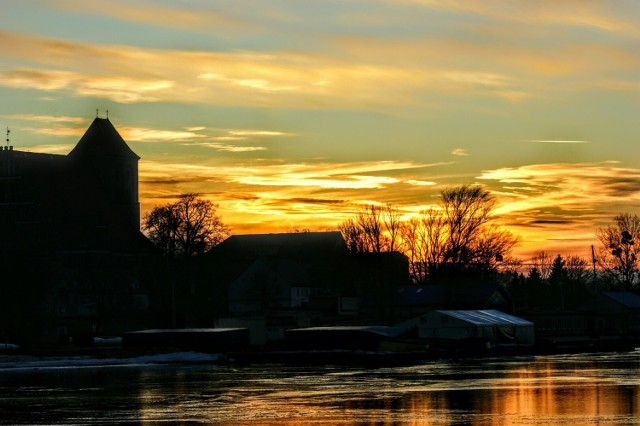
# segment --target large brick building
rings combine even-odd
[[[142,323],[149,304],[144,270],[156,252],[153,246],[140,231],[140,211],[138,197],[138,157],[129,147],[108,119],[96,118],[68,156],[26,152],[5,145],[0,151],[0,297],[0,338],[38,341],[65,341],[80,335],[115,333]]]

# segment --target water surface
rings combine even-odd
[[[154,359],[122,365],[67,359],[60,362],[0,362],[0,424],[156,424],[162,422],[182,424],[195,422],[216,425],[612,425],[640,424],[640,353],[632,352],[459,360],[427,361],[411,366],[392,366],[381,368],[362,368],[350,366],[290,366],[271,364],[236,366],[181,362],[175,357],[167,364]]]

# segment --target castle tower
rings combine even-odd
[[[140,208],[138,196],[138,162],[140,157],[134,153],[108,119],[96,118],[68,156],[73,165],[79,171],[81,176],[85,176],[97,184],[98,188],[92,188],[104,201],[112,214],[123,220],[138,231],[140,226]]]

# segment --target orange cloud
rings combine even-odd
[[[593,242],[596,227],[609,222],[614,215],[628,208],[629,202],[640,201],[640,169],[619,167],[615,161],[601,163],[567,163],[541,164],[510,168],[502,168],[483,172],[478,178],[498,196],[502,202],[495,212],[502,222],[522,235],[527,247],[534,247],[555,250],[555,246],[568,242],[586,251]]]

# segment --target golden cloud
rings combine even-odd
[[[203,142],[201,143],[191,144],[215,149],[219,151],[240,153],[243,152],[249,152],[264,151],[268,149],[266,147],[258,146],[242,146],[213,142]],[[215,138],[218,140],[220,139],[224,140],[226,139],[220,138]],[[234,140],[239,138],[230,138]]]
[[[75,145],[73,144],[45,144],[43,145],[39,145],[28,147],[25,151],[32,152],[50,154],[55,154],[66,155],[72,150]]]
[[[467,150],[462,148],[455,148],[451,153],[452,155],[457,156],[469,156],[469,154]]]
[[[156,2],[138,0],[134,2],[123,0],[110,0],[109,3],[91,2],[80,0],[48,0],[48,3],[58,8],[76,13],[84,13],[147,24],[151,24],[166,27],[191,29],[198,28],[204,29],[221,28],[226,30],[235,29],[250,30],[251,26],[242,21],[233,18],[214,8],[202,8],[174,7]]]
[[[27,89],[37,89],[45,91],[69,91],[77,96],[83,96],[100,97],[121,103],[144,102],[158,101],[161,97],[158,93],[172,87],[174,83],[164,80],[144,80],[140,78],[114,77],[97,77],[87,74],[53,70],[44,70],[25,68],[19,68],[12,71],[0,72],[0,86]]]
[[[144,142],[154,142],[177,141],[188,141],[196,139],[200,139],[207,136],[190,131],[180,131],[164,130],[135,127],[119,127],[119,132],[125,140],[129,141]]]
[[[633,20],[617,11],[612,5],[605,2],[572,0],[559,2],[553,1],[536,2],[535,6],[527,2],[507,2],[500,0],[487,0],[480,2],[472,0],[381,0],[387,3],[400,4],[414,4],[455,13],[473,13],[509,21],[524,22],[529,23],[534,22],[546,24],[585,27],[608,32],[613,32],[636,36],[640,33],[639,28]]]
[[[61,116],[45,115],[23,114],[12,114],[3,116],[12,120],[16,120],[36,122],[51,123],[69,123],[82,124],[86,123],[86,119],[79,117]]]
[[[531,165],[514,168],[502,168],[484,172],[477,178],[486,181],[493,181],[501,185],[501,197],[506,201],[498,212],[504,214],[526,211],[545,211],[551,208],[561,208],[567,211],[581,212],[598,210],[607,212],[632,200],[640,200],[640,170],[620,167],[610,161],[602,163],[566,163]]]
[[[38,67],[19,67],[1,74],[0,84],[11,87],[32,88],[49,91],[69,91],[77,96],[100,97],[123,103],[142,102],[177,102],[214,104],[319,108],[340,106],[376,109],[384,106],[422,103],[420,93],[456,91],[464,94],[474,90],[480,94],[510,99],[523,92],[514,78],[506,74],[462,69],[411,67],[401,63],[393,66],[381,63],[356,62],[313,53],[274,52],[268,55],[251,52],[200,52],[138,48],[127,46],[103,46],[64,41],[14,33],[0,31],[0,54],[41,65]],[[59,66],[77,71],[58,71]]]

